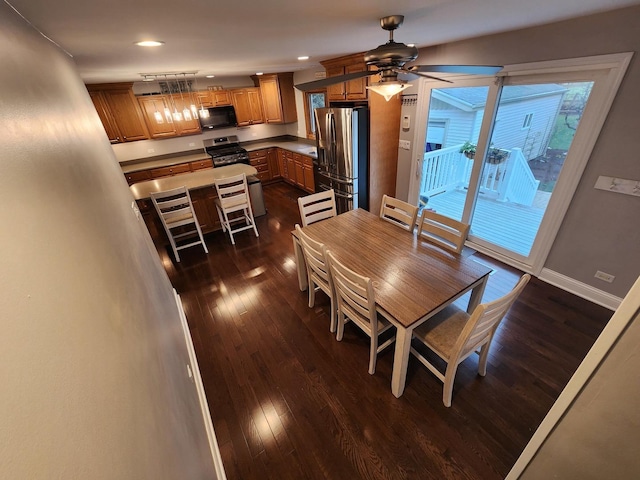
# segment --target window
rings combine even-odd
[[[533,115],[533,113],[530,113],[525,115],[522,127],[523,129],[528,128],[531,126],[532,119]]]
[[[315,133],[316,129],[314,112],[315,108],[321,108],[326,106],[326,90],[320,90],[316,91],[304,92],[305,102],[304,101],[305,109],[305,114],[307,130],[307,138],[315,139]]]

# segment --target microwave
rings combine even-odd
[[[208,116],[199,115],[199,119],[202,130],[230,127],[234,127],[237,126],[237,122],[235,110],[233,106],[221,106],[219,107],[211,107],[204,109],[208,112]]]

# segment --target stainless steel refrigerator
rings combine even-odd
[[[317,159],[314,163],[314,175],[316,191],[334,189],[338,213],[358,208],[368,209],[368,111],[367,107],[339,108],[315,108],[317,155]]]

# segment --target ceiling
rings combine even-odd
[[[379,17],[395,14],[405,15],[405,22],[395,34],[395,40],[421,47],[487,34],[522,28],[640,3],[640,0],[538,0],[534,2],[506,0],[328,0],[317,1],[295,0],[235,0],[229,1],[187,0],[5,0],[37,29],[72,56],[85,83],[140,81],[142,73],[198,72],[198,76],[210,74],[222,77],[300,70],[314,67],[321,60],[372,49],[388,40],[388,34],[379,27]],[[165,45],[153,48],[138,47],[133,42],[149,39],[165,41]],[[300,55],[311,56],[308,61],[297,61]],[[420,58],[418,63],[427,64],[428,60]]]

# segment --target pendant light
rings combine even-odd
[[[169,100],[165,98],[165,95],[161,88],[162,97],[164,105],[164,113],[167,123],[173,123],[173,119],[171,111],[169,107]],[[170,93],[170,88],[167,80],[167,76],[166,74],[164,75],[165,81],[165,85],[166,87],[169,91]]]
[[[208,109],[205,109],[202,103],[202,99],[201,97],[197,95],[200,104],[200,108],[198,112],[198,116],[201,118],[207,118],[209,117],[209,113]],[[199,91],[197,83],[197,77],[195,72],[194,74],[194,78],[196,86],[196,91]]]
[[[186,105],[184,101],[183,93],[180,85],[180,81],[176,73],[176,77],[179,93],[180,93],[181,101],[183,107],[182,114],[184,121],[190,121],[192,120],[191,111]],[[183,77],[185,76],[184,72],[183,74],[182,73]],[[186,80],[185,82],[185,88],[186,86]]]
[[[164,122],[163,114],[157,109],[157,105],[154,101],[154,106],[155,110],[154,114],[154,118],[157,124],[163,124]],[[154,80],[157,81],[157,76],[154,76]],[[148,81],[146,75],[144,81]],[[159,85],[159,81],[158,86],[160,89]]]
[[[198,109],[196,104],[198,100],[193,98],[193,88],[195,83],[195,79],[196,77],[194,72],[193,74],[194,78],[194,82],[192,82],[189,86],[189,95],[190,107],[192,114],[193,118],[196,119],[198,118]],[[186,74],[182,74],[185,75],[185,84],[187,83],[186,80]]]

